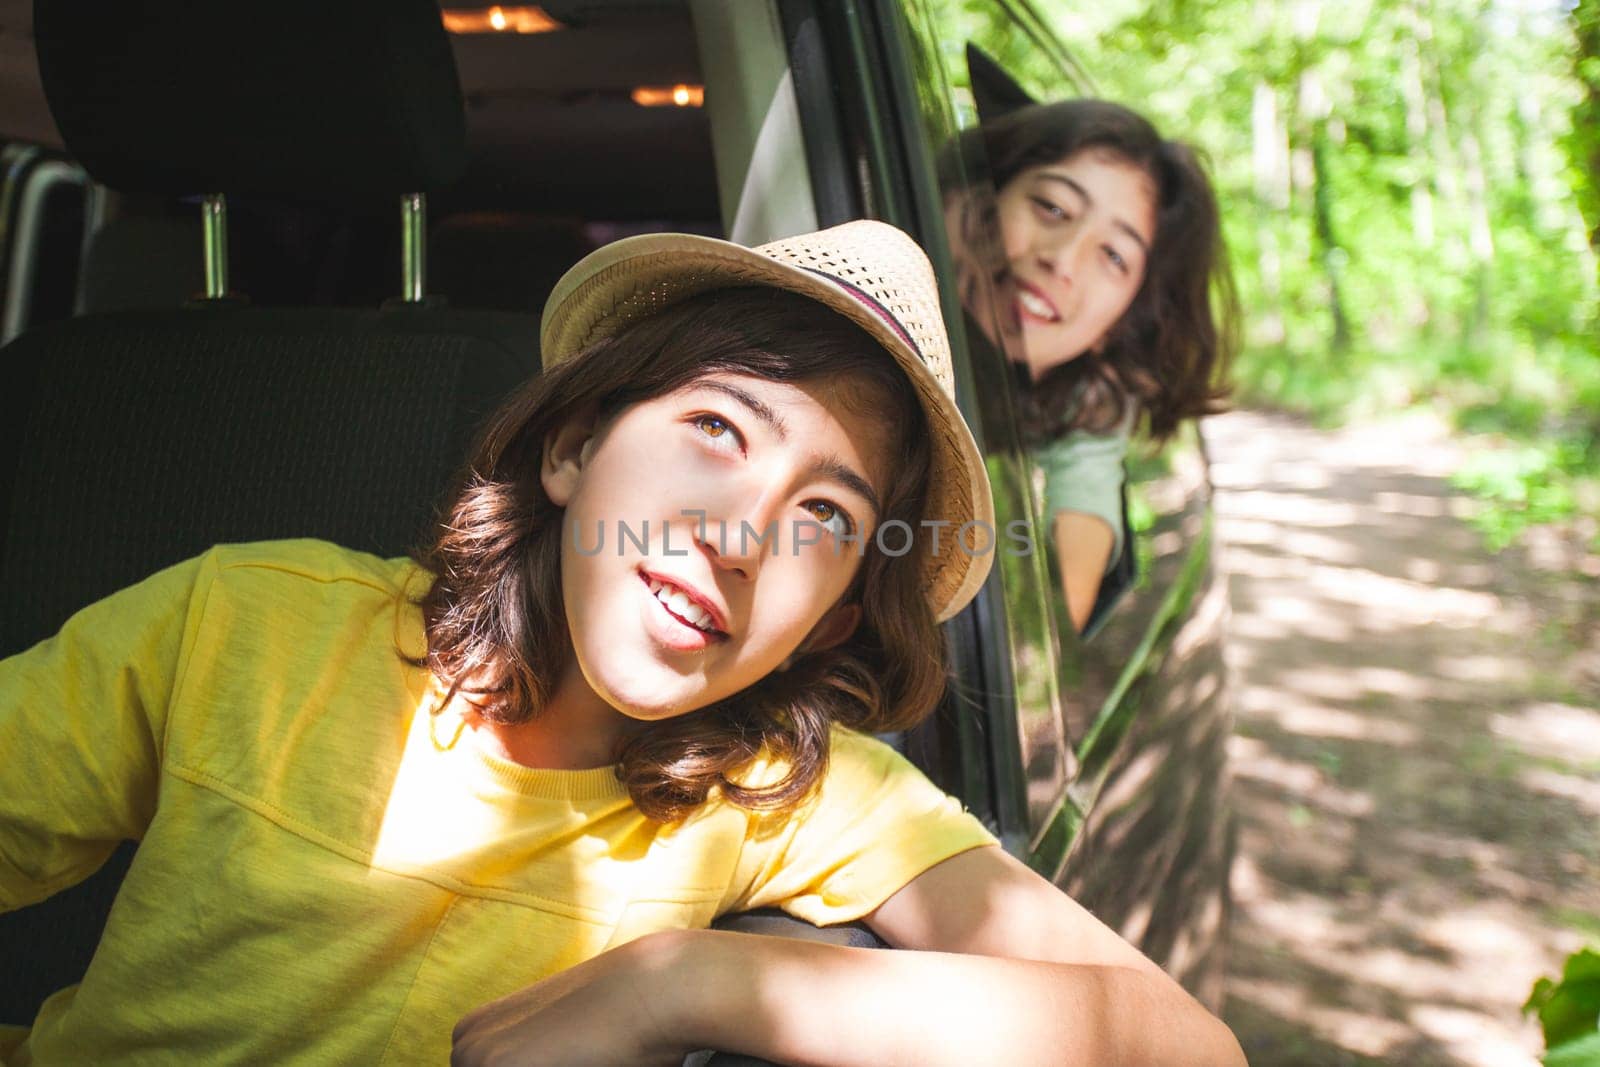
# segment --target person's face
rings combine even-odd
[[[565,509],[561,569],[567,620],[574,645],[576,670],[563,679],[556,697],[591,703],[596,714],[606,714],[601,702],[636,720],[658,720],[684,714],[740,691],[785,665],[798,650],[818,650],[846,640],[859,621],[859,606],[838,604],[861,564],[856,545],[840,540],[848,532],[870,546],[885,485],[888,435],[875,419],[842,406],[827,383],[785,384],[745,375],[717,373],[625,410],[602,425],[580,418],[550,437],[541,474],[547,494]]]
[[[1021,351],[1034,376],[1098,348],[1132,302],[1145,276],[1148,254],[1156,232],[1155,186],[1146,172],[1110,153],[1088,149],[1052,163],[1023,170],[998,193],[998,213],[1007,268],[996,291],[1001,332],[1020,341]]]

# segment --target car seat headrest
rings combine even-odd
[[[255,5],[217,5],[188,0],[131,0],[88,7],[63,0],[35,0],[35,33],[45,93],[65,145],[97,181],[120,191],[175,195],[226,193],[336,205],[440,188],[454,180],[466,165],[465,117],[453,55],[435,0],[281,0]]]

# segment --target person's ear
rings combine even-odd
[[[595,411],[589,410],[574,415],[545,437],[540,468],[541,483],[546,494],[557,507],[565,507],[579,484],[583,470],[589,459],[596,439],[597,415]]]
[[[859,626],[862,616],[861,606],[856,603],[836,605],[816,624],[798,648],[779,665],[778,670],[788,670],[796,660],[808,653],[826,650],[837,646],[850,638]]]

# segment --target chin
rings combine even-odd
[[[698,699],[692,694],[675,694],[670,691],[672,680],[660,679],[657,684],[650,684],[650,679],[635,676],[615,687],[608,687],[601,691],[603,699],[622,716],[638,722],[656,722],[687,714],[709,703],[707,699]]]
[[[1041,343],[1025,344],[1024,349],[1027,361],[1037,374],[1042,375],[1060,366],[1073,362],[1087,352],[1079,352],[1063,357],[1057,354],[1062,350],[1060,346],[1048,346]]]

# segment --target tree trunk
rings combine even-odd
[[[1473,122],[1464,133],[1462,140],[1464,175],[1470,215],[1470,246],[1474,268],[1474,298],[1468,333],[1469,338],[1476,343],[1485,337],[1489,319],[1490,279],[1494,255],[1494,244],[1487,203],[1487,186],[1479,138]]]
[[[1431,256],[1436,241],[1434,187],[1437,177],[1437,169],[1430,150],[1427,96],[1423,81],[1418,29],[1421,19],[1414,0],[1402,8],[1400,49],[1401,53],[1401,89],[1405,107],[1406,155],[1417,169],[1411,175],[1410,201],[1413,239],[1416,250],[1424,257]],[[1417,287],[1411,318],[1414,325],[1426,332],[1432,328],[1434,313],[1430,294],[1426,283]]]
[[[1411,160],[1430,162],[1426,93],[1423,85],[1421,61],[1415,28],[1419,21],[1413,4],[1406,7],[1407,17],[1402,24],[1409,31],[1401,41],[1401,87],[1405,108],[1407,140],[1406,153]],[[1425,170],[1412,175],[1411,189],[1412,226],[1414,239],[1419,249],[1428,250],[1434,246],[1434,209],[1432,189],[1436,168],[1429,166]]]
[[[1330,183],[1328,117],[1330,109],[1319,72],[1313,67],[1302,72],[1300,84],[1300,112],[1310,122],[1309,141],[1313,222],[1327,287],[1327,296],[1332,327],[1331,348],[1337,355],[1347,352],[1350,346],[1351,330],[1344,302],[1341,279],[1342,267],[1347,255],[1338,240],[1333,220],[1333,195]]]
[[[1313,203],[1315,227],[1321,249],[1321,259],[1328,286],[1329,306],[1333,329],[1331,345],[1334,352],[1342,354],[1350,349],[1351,332],[1345,307],[1341,281],[1342,267],[1348,255],[1338,242],[1332,219],[1332,194],[1329,182],[1327,123],[1320,121],[1313,126],[1311,151],[1315,178]]]
[[[1266,80],[1259,80],[1255,85],[1252,118],[1254,179],[1258,205],[1258,245],[1263,304],[1259,328],[1262,339],[1269,344],[1282,344],[1287,337],[1282,308],[1281,258],[1277,230],[1290,208],[1287,135],[1279,118],[1275,90]]]

